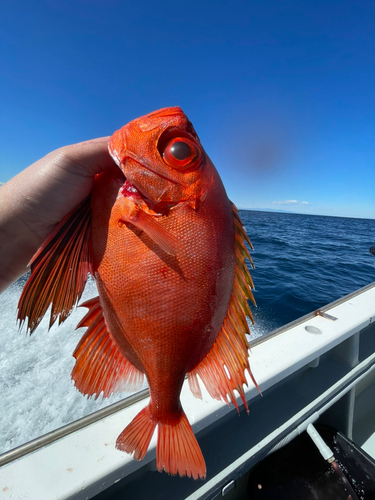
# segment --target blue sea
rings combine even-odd
[[[257,308],[252,307],[256,324],[251,327],[252,339],[263,335],[301,316],[375,281],[375,258],[368,249],[375,244],[375,220],[278,213],[241,210],[240,214],[254,247],[252,254],[256,269],[251,272],[254,280]],[[85,313],[85,309],[77,308],[60,328],[55,325],[48,332],[48,318],[44,319],[32,337],[18,330],[15,320],[18,300],[25,280],[21,279],[0,296],[0,392],[1,396],[0,421],[0,453],[4,452],[125,397],[127,394],[117,394],[105,400],[84,397],[76,390],[69,376],[75,362],[72,354],[82,334],[82,330],[76,332],[75,327]],[[97,295],[95,284],[92,279],[87,284],[82,301]]]
[[[271,331],[366,285],[375,281],[375,257],[368,251],[375,243],[375,220],[269,212],[240,210],[240,214],[254,248],[252,255],[256,269],[251,272],[255,286],[254,294],[257,304],[257,308],[253,312],[256,325],[255,330],[261,329],[263,334]]]

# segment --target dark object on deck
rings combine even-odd
[[[374,255],[375,257],[375,245],[370,248],[370,253]]]
[[[255,500],[326,500],[330,499],[339,500],[348,500],[349,494],[342,481],[329,464],[324,460],[308,435],[305,431],[303,434],[281,449],[269,456],[254,467],[250,474],[248,484],[248,499]],[[317,426],[317,430],[334,453],[335,458],[358,497],[362,500],[375,500],[375,461],[360,448],[339,432],[325,426]]]

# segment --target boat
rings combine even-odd
[[[192,500],[222,498],[228,499],[248,498],[249,479],[260,466],[303,437],[306,447],[306,431],[317,430],[324,437],[327,433],[324,426],[330,426],[370,462],[375,460],[375,281],[367,286],[294,321],[250,343],[250,365],[261,390],[261,395],[249,378],[246,396],[250,412],[249,416],[239,399],[239,415],[233,406],[212,399],[203,388],[203,400],[194,398],[185,380],[181,396],[181,401],[201,447],[207,466],[207,477],[204,481],[171,476],[156,471],[155,458],[156,440],[154,436],[145,459],[139,463],[128,455],[115,449],[116,438],[125,426],[146,404],[149,393],[146,389],[110,406],[3,454],[0,458],[0,499],[26,498],[31,500],[52,499],[155,499]]]

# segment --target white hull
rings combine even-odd
[[[241,404],[239,417],[234,408],[213,400],[203,390],[203,402],[194,398],[185,382],[180,399],[196,434],[206,460],[208,474],[205,482],[155,473],[155,435],[145,459],[141,462],[134,461],[130,456],[115,449],[116,437],[147,402],[144,398],[134,402],[138,397],[119,403],[1,456],[0,463],[0,498],[55,499],[87,499],[97,495],[101,498],[153,498],[194,499],[213,498],[228,490],[227,498],[234,498],[234,491],[240,492],[244,474],[271,451],[283,445],[304,430],[310,422],[328,423],[340,430],[375,458],[375,282],[359,291],[322,308],[322,315],[310,314],[252,343],[250,361],[253,373],[263,393],[262,398],[250,381],[246,395],[250,409],[249,417]]]

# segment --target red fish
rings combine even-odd
[[[28,328],[33,332],[52,302],[51,324],[64,321],[82,294],[89,271],[95,278],[100,296],[81,304],[90,309],[77,327],[88,327],[74,353],[76,363],[71,374],[76,386],[83,394],[108,396],[118,390],[134,390],[141,387],[145,376],[150,387],[150,402],[119,435],[115,446],[142,461],[146,453],[154,431],[158,427],[157,452],[157,469],[168,473],[204,478],[206,474],[204,458],[180,402],[180,393],[186,373],[193,395],[201,397],[197,374],[212,397],[229,403],[228,398],[238,409],[235,390],[239,393],[247,410],[243,386],[246,382],[245,369],[252,377],[248,360],[248,343],[245,334],[249,332],[246,316],[252,318],[247,299],[254,300],[250,289],[253,285],[244,259],[251,257],[243,241],[251,245],[237,211],[228,198],[218,173],[202,147],[193,126],[179,107],[163,109],[134,120],[115,133],[109,141],[109,151],[118,166],[97,176],[91,195],[63,219],[33,258],[31,265],[32,272],[20,298],[18,318],[22,322],[28,318]]]

